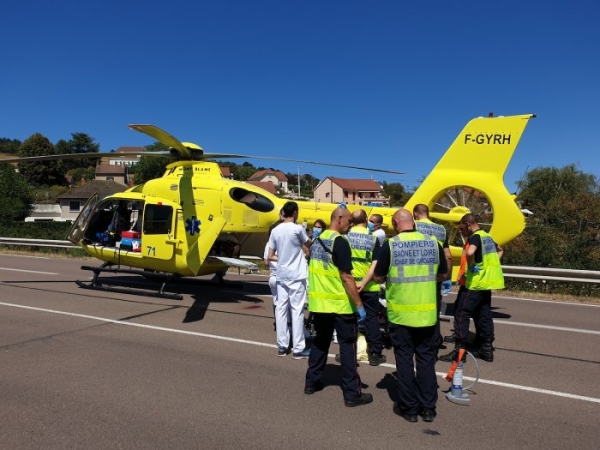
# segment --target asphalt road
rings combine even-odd
[[[248,449],[389,449],[394,448],[529,449],[597,449],[600,442],[600,306],[540,301],[495,296],[493,302],[496,325],[495,362],[480,362],[480,378],[470,393],[468,407],[451,403],[444,395],[450,384],[442,378],[450,364],[438,362],[439,390],[438,416],[433,423],[408,423],[391,412],[395,395],[393,353],[386,349],[389,363],[375,368],[361,363],[360,376],[376,399],[372,404],[355,408],[345,408],[339,386],[339,365],[331,358],[327,370],[327,389],[311,396],[302,393],[307,360],[277,357],[267,277],[228,274],[229,284],[222,287],[202,277],[167,287],[184,295],[181,301],[81,289],[74,280],[89,280],[92,274],[79,268],[91,262],[0,254],[0,447],[7,449],[132,449],[136,448],[181,449],[243,448]],[[466,384],[471,384],[476,368],[470,360],[466,367]],[[444,334],[449,334],[451,322],[442,323]],[[112,276],[113,281],[129,278]]]

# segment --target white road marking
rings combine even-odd
[[[11,271],[27,273],[35,274],[52,275],[58,275],[58,273],[39,271],[26,270],[10,268],[0,267],[0,270]]]
[[[52,258],[47,257],[30,255],[8,254],[0,254],[0,256],[4,256],[12,258],[25,258],[42,259],[47,260]]]
[[[580,333],[587,334],[600,335],[600,331],[583,329],[572,328],[556,326],[544,325],[527,323],[515,322],[511,322],[503,320],[494,320],[494,324],[510,325],[534,328],[547,329],[558,331],[564,331]]]
[[[545,329],[557,331],[564,331],[585,334],[600,335],[600,331],[574,328],[563,327],[557,326],[536,324],[530,323],[514,322],[498,319],[494,319],[494,324],[506,325],[519,326],[533,328]],[[440,315],[440,319],[445,319],[450,321],[454,319],[454,316],[444,315]],[[470,318],[471,322],[474,320]]]
[[[573,305],[591,307],[600,307],[600,304],[591,303],[571,302],[556,300],[551,300],[535,299],[518,297],[504,296],[498,295],[493,298],[500,298],[509,300],[522,301],[535,302],[542,303],[559,304],[567,306],[569,305]]]
[[[130,322],[125,322],[118,320],[101,317],[35,307],[0,302],[0,306],[4,306],[68,316],[89,319],[107,323],[141,328],[207,338],[271,348],[276,348],[276,345],[261,342],[197,332],[182,330]],[[600,403],[600,398],[590,397],[533,387],[482,379],[480,378],[477,383],[493,385],[513,389],[531,392],[559,397],[596,403]],[[395,369],[395,365],[389,364],[380,364],[382,366]],[[446,373],[436,372],[438,376],[445,378]],[[465,380],[474,381],[473,377],[464,377]],[[329,354],[330,359],[336,355]]]

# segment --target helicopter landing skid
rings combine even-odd
[[[88,284],[76,279],[76,284],[82,288],[87,289],[100,290],[128,294],[133,294],[178,300],[182,300],[183,296],[179,294],[167,293],[164,291],[166,284],[174,278],[173,274],[163,275],[165,274],[150,273],[145,271],[130,269],[115,268],[104,265],[98,267],[84,266],[81,267],[82,270],[89,270],[94,272],[93,278]],[[160,288],[156,292],[144,289],[129,286],[119,287],[112,284],[106,284],[98,277],[104,272],[115,274],[119,273],[140,275],[145,278],[150,278],[162,281]]]

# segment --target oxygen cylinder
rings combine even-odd
[[[452,380],[451,392],[452,396],[459,398],[462,397],[463,379],[463,362],[461,361],[458,365],[454,373]]]

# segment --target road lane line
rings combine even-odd
[[[494,324],[505,325],[519,326],[523,327],[544,329],[556,331],[562,331],[578,333],[585,334],[600,335],[600,331],[584,329],[564,327],[559,326],[545,325],[529,323],[515,322],[498,319],[494,319]],[[453,316],[445,315],[440,315],[440,318],[449,321],[453,320],[455,318]],[[474,320],[470,318],[471,322]]]
[[[11,258],[23,258],[38,259],[42,259],[47,260],[52,258],[41,256],[28,255],[12,254],[6,254],[0,253],[0,257],[4,257],[5,256]]]
[[[585,303],[573,301],[551,300],[537,299],[521,297],[503,296],[499,295],[495,295],[493,299],[503,299],[519,301],[535,302],[539,303],[558,304],[567,306],[572,305],[591,307],[600,307],[600,304],[594,303]]]
[[[27,273],[35,274],[52,275],[58,275],[59,273],[48,272],[27,270],[17,269],[12,268],[0,267],[0,270],[11,271]]]
[[[107,323],[142,328],[151,330],[162,331],[191,336],[202,337],[219,340],[253,345],[262,347],[275,348],[277,345],[255,341],[211,334],[189,331],[130,322],[124,322],[120,320],[56,310],[8,303],[0,302],[0,306],[12,307],[22,309],[94,320]],[[478,383],[486,384],[547,395],[585,401],[600,404],[600,398],[591,397],[526,386],[478,378]],[[380,366],[396,369],[395,365],[385,363]],[[446,374],[441,372],[436,372],[437,375],[444,378]],[[464,377],[465,380],[474,381],[473,377]],[[336,355],[329,354],[330,359]]]
[[[544,325],[527,323],[515,322],[511,322],[503,320],[498,320],[494,319],[494,324],[510,325],[534,328],[546,329],[558,331],[564,331],[580,333],[587,334],[600,335],[600,331],[583,329],[572,328],[556,326]]]

